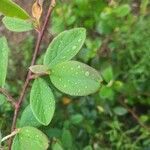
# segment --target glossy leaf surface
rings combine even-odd
[[[33,113],[36,118],[40,123],[44,125],[48,125],[50,122],[53,116],[55,108],[55,102],[53,94],[51,90],[47,84],[43,79],[39,78],[35,80],[32,86],[31,92],[30,95],[30,105]]]
[[[14,142],[13,140],[12,150],[46,150],[48,147],[48,140],[46,136],[39,130],[33,127],[24,127],[22,128],[21,128],[19,132],[15,137]]]
[[[33,29],[33,24],[30,22],[26,20],[16,18],[10,17],[5,17],[3,18],[3,22],[5,26],[5,27],[11,31],[18,32],[22,32],[29,31]]]
[[[73,28],[75,29],[68,30],[61,33],[55,38],[53,40],[49,46],[46,53],[44,60],[44,64],[49,66],[50,68],[61,62],[69,60],[75,56],[78,53],[82,46],[85,40],[86,36],[86,32],[84,28]]]
[[[60,64],[59,64],[52,69],[51,73],[50,78],[53,84],[61,91],[67,94],[71,95],[82,96],[91,94],[95,92],[99,89],[101,80],[101,77],[97,71],[91,67],[85,64],[75,61],[68,61]]]
[[[33,113],[31,109],[29,104],[24,110],[21,116],[21,118],[20,122],[19,127],[29,126],[38,127],[41,125],[37,120],[33,114]]]

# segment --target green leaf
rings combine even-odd
[[[44,125],[48,125],[52,119],[54,113],[55,107],[55,102],[53,94],[51,90],[44,80],[40,78],[39,78],[35,80],[32,86],[30,97],[30,105],[33,113],[36,118],[40,123]]]
[[[13,1],[9,0],[1,0],[0,5],[0,13],[1,13],[6,16],[19,18],[22,19],[29,19],[30,17],[28,13],[15,3]]]
[[[52,145],[52,150],[63,150],[62,146],[57,142]]]
[[[102,73],[101,71],[103,77],[106,82],[111,82],[109,81],[113,80],[113,71],[111,66],[107,64],[105,66],[104,64],[104,69],[102,69]]]
[[[23,127],[23,129],[22,127],[17,135],[16,135],[12,145],[12,150],[46,150],[48,148],[48,144],[49,142],[46,136],[39,130],[33,127]]]
[[[85,64],[75,61],[68,61],[61,63],[54,67],[51,71],[51,73],[50,78],[53,84],[61,91],[67,94],[71,95],[82,96],[91,94],[95,92],[99,89],[101,80],[101,77],[97,71],[89,66]]]
[[[30,66],[29,68],[33,73],[38,74],[49,74],[50,73],[48,67],[43,65],[33,65],[35,66]]]
[[[1,37],[0,40],[0,87],[4,87],[5,82],[6,78],[7,71],[8,61],[8,53],[9,49],[7,43],[7,41],[5,37]]]
[[[80,114],[75,114],[77,115],[72,115],[70,119],[71,123],[76,125],[77,124],[81,123],[83,120],[83,116]]]
[[[71,150],[73,145],[72,136],[69,130],[65,129],[64,128],[62,135],[62,143],[64,148],[70,150]]]
[[[33,29],[33,24],[27,20],[20,19],[11,17],[4,17],[3,20],[2,20],[6,28],[10,30],[11,31],[18,32],[22,32],[29,31]]]
[[[128,111],[123,107],[117,106],[119,107],[115,107],[113,110],[116,115],[122,116],[128,113]]]
[[[119,81],[115,81],[113,85],[113,88],[117,91],[122,91],[124,86],[124,83],[118,80]]]
[[[37,120],[33,114],[32,110],[31,109],[29,104],[24,110],[21,116],[21,118],[20,122],[19,127],[29,126],[38,127],[42,125],[37,121]]]
[[[60,138],[62,130],[57,128],[49,128],[51,127],[47,128],[48,129],[44,130],[48,137],[48,138],[52,139],[50,138]]]
[[[86,36],[86,30],[83,28],[73,28],[75,29],[68,30],[61,33],[55,38],[53,40],[49,46],[46,53],[44,60],[44,64],[49,66],[50,68],[56,65],[57,64],[71,59],[78,53],[82,46],[85,40]]]
[[[91,146],[89,145],[87,146],[82,150],[93,150]]]
[[[106,99],[113,100],[114,96],[114,90],[113,92],[112,88],[106,86],[102,86],[100,90],[100,94],[99,92],[101,98],[104,99]]]
[[[118,17],[123,17],[127,15],[128,15],[131,10],[130,6],[128,4],[124,4],[124,5],[119,6],[115,9],[114,10],[114,11]]]

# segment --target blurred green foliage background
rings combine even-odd
[[[85,97],[72,97],[65,95],[54,89],[57,100],[56,111],[53,120],[49,126],[41,129],[47,134],[51,141],[51,149],[54,150],[135,150],[150,150],[150,128],[147,127],[150,125],[150,13],[150,4],[149,0],[63,0],[58,0],[57,4],[52,16],[51,22],[41,48],[41,53],[44,53],[48,44],[52,38],[62,31],[75,27],[85,27],[87,30],[87,38],[84,46],[75,59],[85,63],[97,69],[101,74],[103,78],[103,85],[98,93]],[[34,33],[27,33],[24,35],[18,34],[16,38],[13,33],[9,38],[9,44],[11,48],[10,56],[9,69],[7,80],[7,88],[14,94],[13,96],[17,98],[22,84],[26,75],[26,71],[29,66],[32,51],[35,39]],[[4,101],[4,97],[0,96],[0,126],[3,135],[9,133],[12,119],[13,111],[8,103]],[[29,98],[28,93],[23,108],[28,104]],[[37,63],[41,62],[43,58],[40,55]],[[20,36],[21,41],[18,42]],[[5,33],[9,35],[11,33]]]

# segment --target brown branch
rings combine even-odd
[[[10,104],[14,107],[16,107],[16,103],[14,98],[8,93],[8,91],[2,88],[0,88],[0,93],[6,96],[7,97],[7,101],[10,103],[12,103]]]
[[[44,23],[42,26],[41,30],[38,32],[38,36],[34,52],[32,59],[31,66],[34,65],[37,57],[37,55],[39,51],[40,47],[45,31],[50,18],[51,14],[56,2],[55,0],[51,0],[51,2],[48,10],[47,13]],[[21,104],[22,104],[25,94],[29,84],[31,75],[32,75],[32,72],[29,70],[24,84],[19,98],[18,101],[18,102],[15,109],[13,120],[11,131],[12,132],[14,131],[16,127],[16,123],[17,119]],[[8,150],[11,150],[12,140],[12,138],[10,138],[9,142],[9,146]]]
[[[103,42],[101,46],[100,44],[100,48],[99,46],[97,53],[98,53],[98,56],[105,57],[109,54],[108,42],[110,41],[110,37],[106,37]]]
[[[126,104],[121,100],[119,100],[119,102],[123,107],[127,109],[127,110],[132,116],[139,124],[140,126],[144,128],[149,132],[150,132],[150,127],[147,126],[142,122],[141,121],[136,113]]]

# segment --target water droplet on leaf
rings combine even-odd
[[[73,50],[77,48],[77,46],[73,46],[72,50],[73,48]]]
[[[80,64],[79,66],[78,64],[78,68],[81,68]]]
[[[89,76],[89,71],[86,71],[85,74],[85,76]]]
[[[81,42],[82,39],[78,39],[78,42]]]

